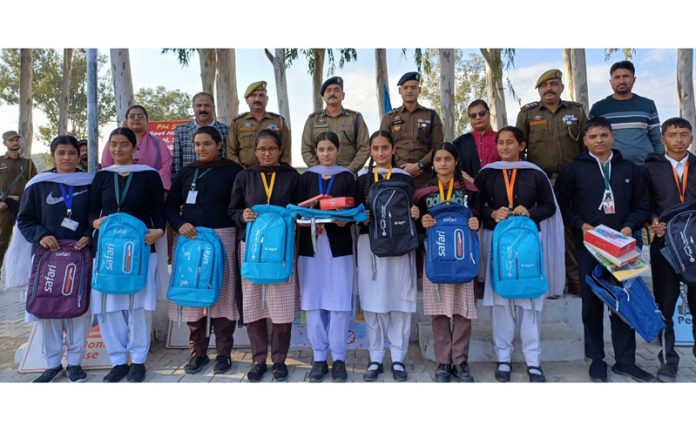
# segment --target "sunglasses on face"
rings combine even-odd
[[[474,119],[479,118],[483,118],[489,112],[485,110],[483,111],[469,113],[469,118]]]

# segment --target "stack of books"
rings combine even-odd
[[[608,269],[617,280],[622,281],[637,277],[647,271],[650,267],[642,258],[641,253],[636,248],[636,239],[628,237],[615,230],[603,225],[599,225],[593,229],[588,231],[584,235],[584,245],[590,253],[597,261]]]

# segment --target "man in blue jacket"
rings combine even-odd
[[[604,360],[603,316],[604,304],[593,294],[584,277],[593,270],[597,263],[583,245],[583,234],[601,223],[618,231],[627,236],[632,236],[633,232],[640,229],[648,222],[650,215],[649,197],[639,169],[634,163],[624,159],[619,151],[612,149],[614,135],[610,122],[601,116],[586,121],[583,130],[583,142],[587,148],[577,158],[562,169],[555,184],[555,191],[565,224],[572,229],[576,246],[575,251],[581,283],[582,315],[584,330],[585,356],[592,360],[589,370],[591,381],[607,382],[607,365]],[[655,381],[655,377],[637,366],[634,361],[636,348],[635,331],[616,315],[612,313],[610,317],[612,341],[617,362],[612,368],[612,372],[630,377],[640,382]]]

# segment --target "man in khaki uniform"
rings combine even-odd
[[[285,120],[281,115],[266,111],[268,100],[266,87],[267,81],[259,81],[251,84],[247,87],[244,96],[251,111],[240,114],[232,121],[227,140],[227,158],[247,167],[258,164],[255,152],[255,139],[258,132],[264,129],[271,129],[280,135],[282,153],[280,161],[291,165],[291,136]]]
[[[417,188],[423,185],[432,177],[432,148],[443,142],[444,136],[442,122],[436,111],[422,106],[418,104],[418,97],[420,93],[420,74],[416,72],[408,72],[401,77],[397,84],[403,101],[402,106],[392,110],[382,118],[380,129],[390,131],[395,138],[395,157],[397,165],[410,173]]]
[[[574,160],[584,148],[581,133],[587,118],[581,103],[561,100],[560,96],[564,89],[562,81],[562,72],[557,69],[552,69],[543,73],[536,82],[536,87],[541,99],[537,102],[530,103],[522,107],[517,119],[516,126],[523,132],[527,145],[527,160],[537,165],[546,172],[553,183],[556,179],[562,167]],[[569,293],[580,296],[580,287],[577,263],[575,259],[574,246],[571,233],[567,226],[565,230],[566,260],[566,276]]]
[[[302,156],[307,166],[312,167],[319,163],[315,153],[315,139],[320,133],[330,131],[336,133],[339,138],[339,147],[338,164],[347,168],[355,173],[364,166],[369,156],[369,136],[366,124],[361,113],[344,108],[342,102],[345,96],[343,89],[343,81],[341,77],[336,76],[328,79],[321,86],[320,92],[326,104],[326,108],[321,111],[314,112],[308,118],[305,124],[302,137]]]
[[[7,149],[6,155],[0,156],[0,267],[8,247],[13,225],[18,211],[20,198],[26,184],[30,178],[37,174],[36,168],[31,160],[23,158],[20,154],[21,146],[21,136],[15,131],[8,131],[3,134],[3,142]]]

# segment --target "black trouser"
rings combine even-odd
[[[223,317],[218,318],[211,318],[212,331],[215,333],[216,350],[218,355],[231,356],[233,345],[233,338],[236,322]],[[207,331],[207,318],[203,317],[197,321],[186,323],[190,331],[189,340],[189,347],[192,352],[197,355],[202,356],[206,355],[208,350],[210,337]]]
[[[660,250],[664,246],[665,242],[664,238],[655,237],[650,248],[651,264],[651,268],[653,280],[653,292],[656,302],[664,317],[666,326],[664,333],[664,348],[667,363],[679,364],[679,356],[675,350],[675,338],[673,318],[677,301],[680,295],[680,282],[675,272],[661,253]],[[696,326],[693,322],[693,317],[696,312],[696,285],[689,285],[687,291],[687,300],[692,316],[692,331],[696,340]],[[663,338],[660,336],[660,342],[663,343]],[[663,360],[661,351],[660,360]]]
[[[592,291],[590,287],[585,281],[585,276],[591,273],[598,263],[589,253],[581,242],[576,241],[576,247],[575,251],[581,283],[582,313],[582,319],[584,327],[584,334],[585,356],[591,359],[604,359],[605,355],[604,351],[603,322],[605,305]],[[610,313],[611,335],[616,362],[632,364],[635,362],[636,340],[634,330],[614,313]]]

